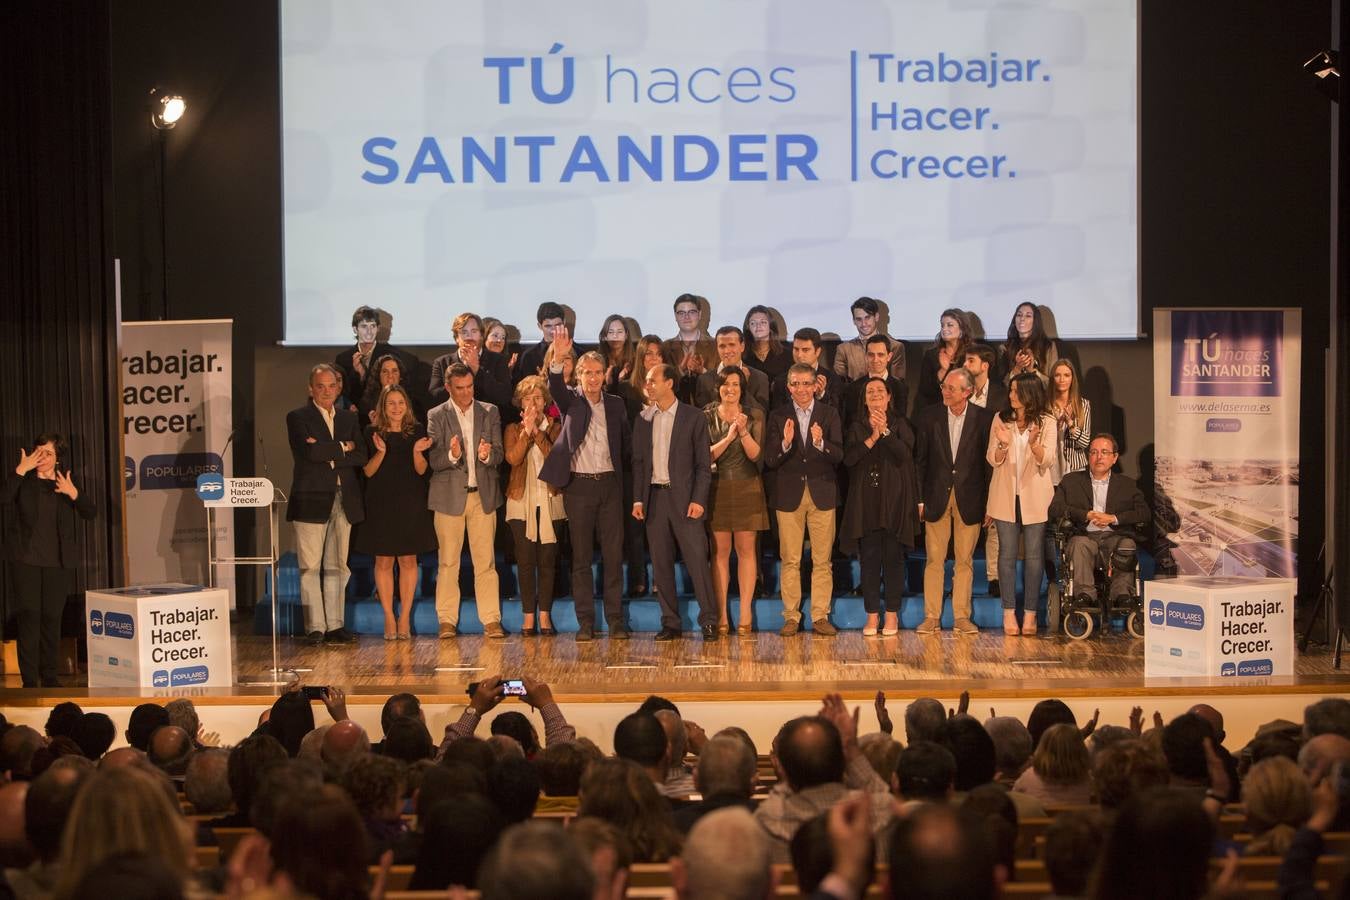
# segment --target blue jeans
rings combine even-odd
[[[1019,498],[1016,508],[1017,522],[995,521],[999,539],[999,556],[997,565],[1002,605],[1005,610],[1011,610],[1016,608],[1015,583],[1019,537],[1023,539],[1024,549],[1024,611],[1035,612],[1039,607],[1040,588],[1043,575],[1046,523],[1022,524]]]

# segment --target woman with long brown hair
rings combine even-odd
[[[1056,483],[1066,474],[1087,468],[1086,454],[1092,438],[1090,402],[1081,396],[1078,372],[1070,359],[1062,358],[1055,361],[1049,370],[1050,382],[1050,411],[1056,422],[1057,470],[1055,478]]]
[[[424,426],[417,421],[407,390],[400,384],[389,384],[381,391],[374,422],[365,429],[369,455],[364,470],[366,519],[357,526],[352,548],[374,556],[376,591],[384,613],[384,636],[386,640],[409,639],[418,575],[417,554],[438,549],[431,512],[427,509],[428,465],[425,454],[432,444]],[[399,607],[397,618],[394,609],[394,563],[398,565]]]
[[[940,328],[931,347],[926,350],[922,358],[916,398],[916,410],[941,402],[941,384],[949,370],[963,366],[966,354],[973,344],[972,329],[967,314],[962,310],[951,308],[943,311],[940,317]]]
[[[1016,375],[1030,373],[1036,375],[1043,385],[1047,382],[1051,362],[1059,357],[1058,348],[1055,341],[1047,335],[1040,307],[1030,301],[1024,301],[1016,307],[1007,332],[1006,340],[999,348],[999,375],[1006,384]]]
[[[993,468],[985,513],[994,520],[999,536],[998,574],[1004,613],[1004,632],[1018,635],[1019,627],[1016,611],[1016,569],[1019,540],[1024,544],[1024,607],[1020,633],[1034,636],[1037,626],[1037,613],[1044,560],[1044,538],[1049,506],[1054,494],[1055,447],[1055,420],[1049,413],[1045,389],[1037,375],[1027,372],[1015,376],[1009,386],[1009,407],[993,418],[986,457]]]
[[[767,306],[755,305],[748,310],[742,328],[746,343],[745,363],[751,367],[764,371],[771,385],[780,375],[785,374],[792,361],[791,351],[785,344],[778,328],[779,317]]]
[[[762,411],[745,403],[745,371],[737,367],[726,367],[718,376],[719,400],[703,408],[709,427],[714,478],[709,524],[713,540],[713,581],[719,615],[719,633],[729,631],[727,603],[730,577],[730,556],[734,544],[738,562],[738,580],[740,600],[737,633],[744,636],[752,633],[752,611],[758,564],[756,544],[758,532],[768,529],[769,521],[759,464],[763,439],[764,415]]]

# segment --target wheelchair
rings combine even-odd
[[[1143,638],[1145,620],[1137,549],[1128,553],[1128,561],[1123,550],[1113,553],[1104,566],[1099,559],[1092,574],[1097,599],[1089,602],[1078,596],[1068,543],[1075,533],[1072,521],[1066,517],[1049,525],[1056,554],[1055,577],[1047,587],[1047,615],[1050,634],[1061,628],[1073,640],[1085,640],[1098,628],[1098,618],[1105,614],[1101,627],[1105,631],[1112,617],[1123,617],[1129,634],[1136,638]],[[1109,595],[1111,568],[1115,565],[1133,566],[1135,577],[1131,580],[1129,595],[1114,598]],[[1128,532],[1130,537],[1140,546],[1140,537]],[[1104,605],[1100,598],[1107,598]]]

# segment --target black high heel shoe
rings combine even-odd
[[[538,630],[538,635],[547,637],[556,636],[558,632],[555,627],[551,625],[547,626],[543,626],[541,625]]]

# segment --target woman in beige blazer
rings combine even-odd
[[[1009,385],[1009,407],[994,418],[990,431],[986,460],[993,466],[986,512],[994,521],[1000,541],[997,568],[1004,611],[1004,631],[1008,634],[1019,634],[1015,580],[1019,541],[1025,549],[1023,611],[1020,634],[1036,634],[1040,589],[1044,566],[1044,535],[1055,483],[1056,451],[1056,423],[1049,411],[1046,391],[1037,374],[1026,373],[1014,376]]]

